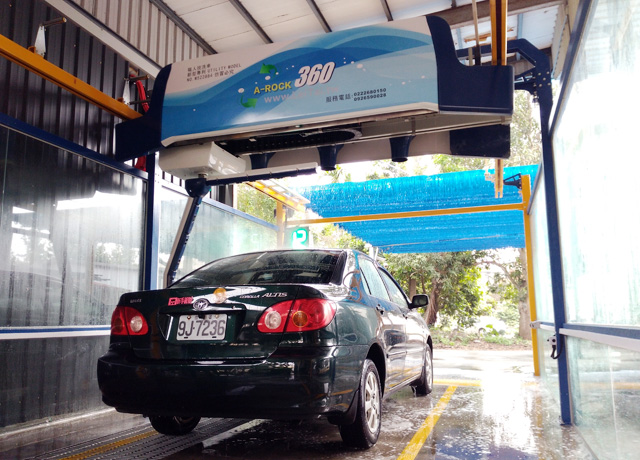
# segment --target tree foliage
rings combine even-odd
[[[505,166],[514,166],[536,164],[540,163],[542,152],[540,123],[534,113],[535,106],[531,95],[524,91],[516,91],[514,99],[514,111],[511,126],[511,155],[509,159],[505,161]]]
[[[268,222],[273,223],[276,221],[275,217],[276,201],[265,194],[245,184],[241,184],[236,188],[237,200],[237,208],[241,211]]]
[[[412,295],[416,293],[428,294],[430,298],[430,303],[424,314],[428,323],[433,324],[437,321],[439,313],[443,313],[442,320],[454,320],[462,326],[470,325],[477,316],[484,313],[480,302],[482,294],[479,288],[480,269],[477,265],[477,259],[481,254],[473,251],[464,252],[409,254],[385,254],[384,258],[392,275],[401,283],[404,289]]]
[[[320,174],[330,177],[331,183],[338,183],[351,182],[352,180],[351,174],[339,165],[336,165],[335,170],[324,171]]]
[[[311,231],[313,234],[314,247],[321,248],[330,248],[353,249],[366,252],[366,242],[352,235],[348,232],[337,226],[330,224],[319,226],[312,226]]]
[[[527,339],[531,338],[527,278],[526,253],[524,249],[519,248],[517,258],[505,261],[496,251],[488,251],[479,263],[487,268],[492,266],[498,268],[493,273],[488,285],[489,294],[499,298],[500,302],[495,314],[509,324],[511,320],[511,312],[515,311],[519,330],[520,337]]]
[[[504,161],[504,166],[507,167],[537,164],[541,161],[541,136],[540,125],[534,114],[534,105],[531,95],[524,91],[516,91],[514,98],[514,112],[512,117],[510,141],[511,145],[510,158]],[[445,155],[434,155],[434,163],[440,168],[440,172],[444,173],[484,169],[491,169],[495,168],[495,162],[484,158],[472,157],[460,157]]]

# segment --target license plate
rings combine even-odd
[[[225,338],[227,321],[227,315],[223,314],[209,314],[202,317],[195,315],[186,315],[179,318],[176,336],[177,340],[181,341],[198,340],[222,340]]]

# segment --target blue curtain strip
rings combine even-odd
[[[323,217],[335,217],[481,206],[518,203],[522,200],[519,189],[514,186],[504,186],[503,198],[496,199],[493,182],[486,180],[484,170],[424,176],[375,180],[365,182],[333,184],[321,186],[297,188],[298,193],[311,201],[307,207]],[[402,219],[395,219],[344,223],[338,225],[353,235],[387,252],[396,253],[446,252],[514,247],[521,248],[525,245],[523,215],[521,211],[500,211]],[[508,178],[517,174],[530,175],[532,184],[538,171],[538,165],[505,168],[504,177]]]

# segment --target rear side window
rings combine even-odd
[[[251,285],[292,283],[297,284],[329,284],[333,278],[340,256],[340,252],[323,251],[279,251],[239,255],[217,260],[195,271],[176,282],[170,287],[222,286],[227,285]]]
[[[390,300],[388,293],[377,269],[371,261],[363,258],[359,258],[359,265],[365,280],[365,284],[370,295],[383,300]]]

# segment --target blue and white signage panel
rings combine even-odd
[[[260,130],[304,124],[415,110],[438,111],[437,66],[432,38],[425,17],[420,17],[386,24],[332,33],[285,43],[271,44],[231,53],[226,53],[173,64],[167,82],[162,110],[161,143],[166,146],[178,141],[243,132],[248,129]]]

